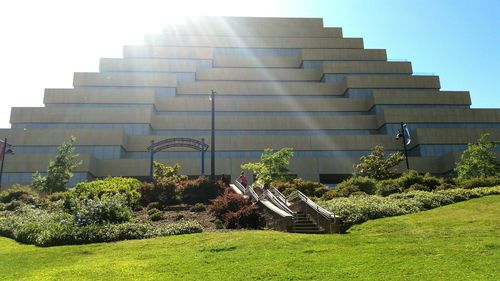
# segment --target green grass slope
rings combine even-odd
[[[365,280],[500,280],[500,196],[488,196],[420,213],[371,221],[351,228],[350,233],[343,235],[313,235],[295,234],[267,231],[246,231],[219,233],[205,233],[112,243],[44,248],[20,244],[10,239],[0,237],[0,280],[208,280],[344,280],[348,279]]]

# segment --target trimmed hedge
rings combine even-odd
[[[109,177],[102,180],[97,180],[86,182],[82,182],[78,183],[75,187],[74,192],[77,198],[82,199],[100,199],[104,195],[108,196],[118,194],[122,194],[126,196],[126,202],[128,206],[134,206],[140,197],[139,188],[141,186],[141,182],[138,180],[133,178],[113,177]]]
[[[319,201],[320,205],[342,218],[343,229],[347,229],[351,226],[372,219],[402,215],[430,209],[458,202],[488,195],[500,194],[500,185],[495,187],[477,188],[472,190],[462,189],[441,190],[432,192],[420,191],[416,190],[398,194],[393,194],[387,197],[375,196],[354,196],[343,198],[337,198],[327,201]]]

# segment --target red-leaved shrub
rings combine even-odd
[[[217,218],[223,221],[225,227],[233,229],[242,228],[247,228],[256,229],[262,227],[264,224],[264,217],[258,212],[258,208],[248,199],[227,189],[226,189],[223,195],[217,197],[216,199],[212,200],[212,204],[209,208],[209,211]]]

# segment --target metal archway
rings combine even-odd
[[[205,152],[209,149],[209,145],[205,144],[203,137],[200,141],[195,139],[189,138],[169,138],[171,139],[166,139],[156,142],[152,139],[151,144],[147,149],[150,153],[150,180],[152,183],[154,179],[153,176],[153,172],[154,154],[168,148],[177,147],[186,147],[191,148],[197,150],[201,152],[201,174],[204,175],[204,157]]]

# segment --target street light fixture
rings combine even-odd
[[[410,144],[411,140],[410,136],[406,123],[402,122],[401,123],[401,128],[398,132],[396,136],[396,140],[402,139],[404,149],[404,153],[405,157],[407,170],[410,170],[409,165],[407,149],[407,145]]]
[[[7,141],[7,138],[5,138],[3,142],[0,140],[1,165],[0,168],[0,190],[1,188],[2,177],[4,165],[5,159],[5,154],[14,154],[14,152],[11,148]]]
[[[215,96],[216,92],[213,90],[211,90],[211,94],[210,94],[209,98],[211,102],[211,179],[215,181]]]

